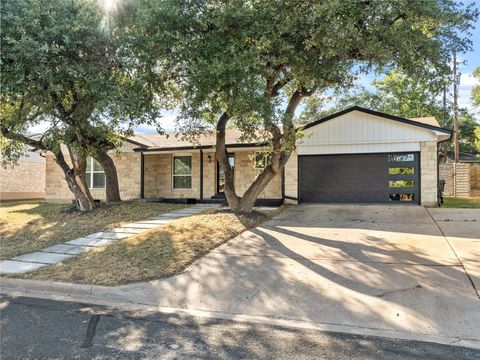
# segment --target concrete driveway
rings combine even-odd
[[[319,205],[303,205],[289,208],[277,217],[223,245],[193,264],[183,273],[172,278],[121,287],[138,301],[158,305],[227,313],[288,319],[363,329],[422,334],[480,341],[480,301],[478,295],[480,285],[480,209],[427,209],[417,206]]]

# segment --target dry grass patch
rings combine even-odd
[[[129,222],[138,220],[184,207],[184,205],[166,204],[132,201],[127,201],[108,206],[103,204],[92,212],[82,213],[74,209],[73,205],[29,201],[31,202],[9,202],[0,204],[0,259],[6,259],[67,241],[99,231],[108,230]]]
[[[180,273],[194,261],[247,229],[258,225],[280,211],[282,209],[265,214],[255,213],[249,216],[242,215],[238,216],[228,211],[209,212],[177,220],[164,227],[147,232],[83,254],[64,263],[51,266],[20,276],[26,278],[44,280],[51,280],[112,286],[167,277]]]

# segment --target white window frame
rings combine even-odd
[[[106,185],[106,176],[102,166],[102,170],[94,170],[94,161],[97,161],[92,157],[90,157],[90,169],[87,168],[86,171],[86,177],[90,177],[90,184],[89,189],[105,189]],[[94,174],[96,174],[97,173],[102,173],[105,175],[105,179],[104,186],[102,187],[94,187],[94,183],[93,178],[94,180]],[[88,165],[88,160],[87,162],[87,167]]]
[[[253,158],[254,164],[254,168],[257,170],[263,170],[269,163],[268,158],[271,157],[271,154],[266,153],[262,151],[255,151],[254,156],[254,160]],[[262,167],[258,167],[257,164],[257,155],[260,155],[261,153],[264,157],[264,164]]]
[[[192,154],[188,153],[180,153],[176,154],[172,154],[172,190],[177,191],[187,190],[191,190],[193,187],[193,158]],[[175,169],[175,158],[178,157],[190,157],[191,161],[190,174],[183,174],[175,175],[174,171]],[[174,180],[175,176],[181,176],[183,177],[190,176],[191,180],[190,185],[190,187],[180,188],[175,188],[175,182]]]

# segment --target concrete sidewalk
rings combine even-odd
[[[131,223],[126,224],[110,230],[95,233],[60,244],[48,247],[35,252],[24,254],[8,260],[0,261],[0,274],[19,274],[38,269],[53,264],[59,263],[75,256],[93,249],[113,243],[116,241],[130,237],[142,232],[157,228],[165,225],[176,219],[200,213],[221,206],[216,204],[195,204],[195,205]]]

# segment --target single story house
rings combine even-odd
[[[433,205],[438,204],[438,144],[451,138],[451,131],[440,127],[434,117],[407,119],[354,106],[305,125],[302,137],[282,173],[272,180],[259,197],[259,203],[393,203]],[[221,198],[224,190],[224,177],[215,158],[215,136],[201,136],[196,143],[185,141],[173,134],[168,135],[153,134],[134,136],[125,140],[119,152],[112,153],[117,169],[122,199],[135,198],[194,201],[210,201]],[[226,144],[234,171],[234,181],[238,195],[242,195],[261,170],[264,163],[263,141],[241,141],[240,132],[235,129],[227,129]],[[46,201],[70,201],[72,196],[63,178],[63,174],[51,155],[47,155],[46,174]],[[87,180],[95,199],[104,199],[105,176],[100,166],[94,161],[88,161]]]

